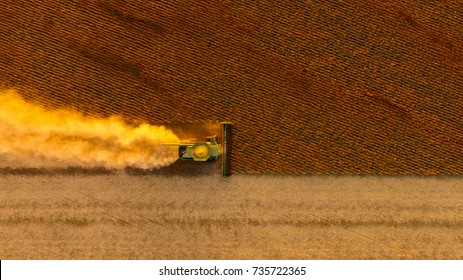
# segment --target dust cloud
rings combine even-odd
[[[122,169],[126,167],[133,167],[146,169],[159,168],[172,164],[177,158],[175,147],[160,146],[164,142],[179,142],[178,137],[171,131],[162,126],[154,126],[147,124],[143,124],[137,127],[132,127],[126,124],[120,118],[112,117],[107,119],[87,118],[76,112],[65,110],[47,110],[38,105],[26,102],[15,90],[0,90],[0,167],[31,167],[35,168],[46,167],[81,167],[85,168],[102,167],[112,169]]]

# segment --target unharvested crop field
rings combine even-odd
[[[263,176],[237,175],[226,179],[216,176],[176,176],[118,173],[16,174],[4,172],[0,177],[0,259],[463,259],[463,198],[462,179],[457,177],[413,177],[307,176]]]
[[[260,174],[463,174],[463,39],[463,8],[459,0],[437,1],[398,0],[378,1],[185,1],[97,0],[51,1],[1,0],[0,5],[0,89],[16,89],[26,100],[49,109],[68,109],[92,117],[118,116],[128,122],[173,125],[177,124],[228,121],[233,122],[233,172]]]

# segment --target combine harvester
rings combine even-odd
[[[197,142],[191,141],[183,141],[179,143],[163,143],[162,146],[178,146],[178,155],[179,159],[186,160],[203,161],[212,161],[217,159],[221,154],[222,158],[222,176],[226,177],[231,175],[229,168],[229,147],[228,147],[230,139],[231,127],[231,122],[221,122],[221,144],[217,140],[217,136],[213,135],[208,137],[206,137],[206,141]]]

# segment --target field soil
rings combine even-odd
[[[69,174],[37,174],[24,172],[15,174],[2,173],[0,179],[0,259],[463,259],[463,191],[460,178],[420,177],[293,176],[259,176],[239,175],[224,179],[218,176],[175,176],[119,173]]]

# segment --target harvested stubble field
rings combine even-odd
[[[225,179],[214,176],[194,176],[134,175],[120,173],[110,174],[0,174],[0,259],[459,259],[463,258],[463,191],[460,178],[425,177],[287,176],[256,176],[238,175]]]

